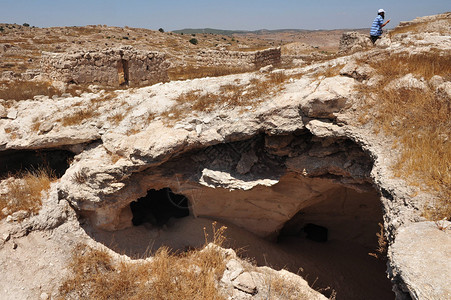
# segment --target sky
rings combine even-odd
[[[235,30],[279,29],[342,29],[369,28],[380,7],[386,11],[386,19],[392,19],[387,28],[394,27],[401,21],[407,21],[418,17],[451,11],[451,0],[383,0],[375,1],[353,0],[280,0],[276,1],[262,0],[239,0],[223,1],[201,0],[160,0],[156,1],[134,0],[110,1],[102,0],[0,0],[0,23],[14,23],[21,24],[25,23],[39,27],[96,25],[123,26],[146,28],[155,30],[162,28],[166,31],[188,28],[209,28]]]

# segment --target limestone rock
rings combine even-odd
[[[374,73],[374,71],[370,66],[366,64],[362,65],[356,64],[358,63],[354,61],[347,64],[346,65],[341,71],[340,69],[340,75],[351,77],[357,80],[357,81],[361,81],[369,79]]]
[[[326,118],[333,119],[337,116],[334,115],[346,107],[351,96],[354,83],[354,79],[346,77],[336,76],[337,77],[327,78],[321,81],[315,92],[306,97],[301,105],[302,110],[308,117],[317,118]]]
[[[6,118],[8,114],[6,109],[1,103],[0,105],[0,118]]]
[[[237,278],[232,281],[234,287],[246,293],[253,295],[257,293],[258,291],[257,287],[253,279],[252,275],[248,272],[243,272],[245,273],[240,274]]]
[[[360,51],[364,49],[372,46],[371,39],[370,41],[369,35],[370,34],[366,35],[356,32],[347,32],[342,35],[342,36],[340,40],[339,48],[339,52],[342,53],[352,53],[358,51]]]
[[[266,186],[270,186],[275,184],[279,181],[270,179],[255,179],[253,180],[249,178],[244,180],[234,177],[229,173],[220,171],[210,170],[205,168],[202,172],[202,175],[199,182],[203,185],[210,187],[221,187],[226,188],[230,190],[237,189],[245,190],[249,190],[258,185]]]
[[[425,91],[429,89],[426,83],[422,79],[418,79],[411,74],[408,74],[403,77],[395,80],[389,83],[386,87],[386,89],[417,89]]]
[[[226,269],[224,272],[222,277],[221,282],[228,285],[231,285],[233,280],[235,280],[244,270],[243,266],[242,265],[238,260],[234,259],[230,259],[227,263],[226,265]]]
[[[449,299],[451,296],[451,286],[448,284],[451,277],[451,230],[439,230],[437,226],[432,222],[420,222],[401,227],[398,232],[395,243],[389,249],[390,267],[392,280],[398,283],[402,280],[401,290],[396,291],[399,299],[405,299],[403,292],[409,294],[414,299]],[[443,222],[447,225],[450,226],[451,222]]]
[[[259,72],[263,73],[267,73],[271,72],[274,68],[274,66],[272,65],[267,65],[267,66],[260,68]]]
[[[437,91],[438,95],[444,99],[446,102],[446,99],[451,99],[451,82],[447,82],[443,83],[437,87]]]
[[[344,128],[330,123],[319,121],[321,120],[311,120],[306,126],[306,128],[310,130],[310,132],[316,136],[321,137],[330,137],[343,136],[345,135]]]
[[[444,83],[445,81],[442,77],[438,75],[433,75],[429,81],[429,84],[433,87],[431,88],[437,89],[440,85]]]
[[[42,123],[39,127],[39,133],[41,134],[46,133],[52,130],[54,126],[55,125],[51,122],[46,122]]]
[[[16,119],[18,114],[18,111],[14,109],[10,109],[10,111],[9,109],[6,117],[10,119]]]

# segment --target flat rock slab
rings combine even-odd
[[[391,263],[394,270],[403,280],[407,286],[413,299],[451,299],[451,226],[451,222],[443,222],[450,227],[446,230],[440,230],[434,222],[421,222],[408,225],[400,228],[395,242],[390,249]]]

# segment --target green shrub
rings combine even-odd
[[[194,45],[197,45],[198,44],[198,40],[195,38],[193,38],[189,40],[190,43]]]
[[[30,24],[26,23],[23,23],[23,26],[26,27],[30,27]]]
[[[159,28],[158,31],[162,33],[164,33],[165,32],[163,28]]]

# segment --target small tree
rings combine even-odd
[[[165,32],[163,28],[159,28],[158,31],[162,33],[164,33]]]
[[[198,40],[195,38],[193,38],[189,40],[190,43],[194,45],[197,45],[198,44]]]

